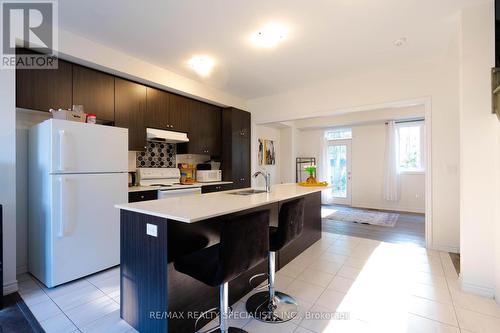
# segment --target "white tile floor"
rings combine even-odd
[[[284,324],[264,324],[246,317],[231,320],[231,324],[252,333],[265,332],[325,333],[329,332],[348,333],[378,332],[382,333],[473,332],[479,333],[500,332],[500,308],[493,300],[465,293],[459,290],[457,275],[448,254],[416,247],[332,234],[324,233],[322,239],[277,273],[277,289],[295,296],[300,301],[301,313],[296,319]],[[20,294],[47,333],[86,332],[136,332],[119,317],[119,270],[115,268],[51,290],[42,287],[27,274],[20,276]],[[244,311],[244,304],[248,294],[233,307],[236,312]],[[333,319],[328,317],[336,311],[338,316]],[[347,315],[347,319],[338,318],[343,314]]]

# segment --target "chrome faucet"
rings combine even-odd
[[[258,171],[253,174],[253,177],[257,178],[260,174],[261,175],[264,177],[266,185],[265,188],[267,193],[269,193],[272,191],[270,190],[271,184],[271,174],[268,172],[265,173],[260,171]]]

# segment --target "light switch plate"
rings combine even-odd
[[[157,237],[157,226],[152,224],[147,223],[146,230],[147,235],[154,236],[152,237]]]

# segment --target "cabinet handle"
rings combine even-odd
[[[67,150],[66,141],[66,131],[64,130],[59,130],[59,171],[66,171],[66,157],[65,155]]]
[[[65,211],[66,203],[65,188],[64,184],[67,178],[59,177],[59,182],[60,190],[59,188],[60,194],[60,205],[59,210],[60,208],[59,215],[60,213],[59,220],[59,224],[58,237],[60,238],[64,237],[65,233],[64,230],[65,230],[64,226],[65,220]]]
[[[143,199],[144,199],[144,195],[141,195],[140,198]]]

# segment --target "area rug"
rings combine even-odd
[[[384,212],[371,210],[356,209],[345,207],[333,207],[334,212],[326,217],[327,219],[341,221],[357,223],[375,225],[389,227],[394,227],[399,217],[399,214],[395,213]]]

